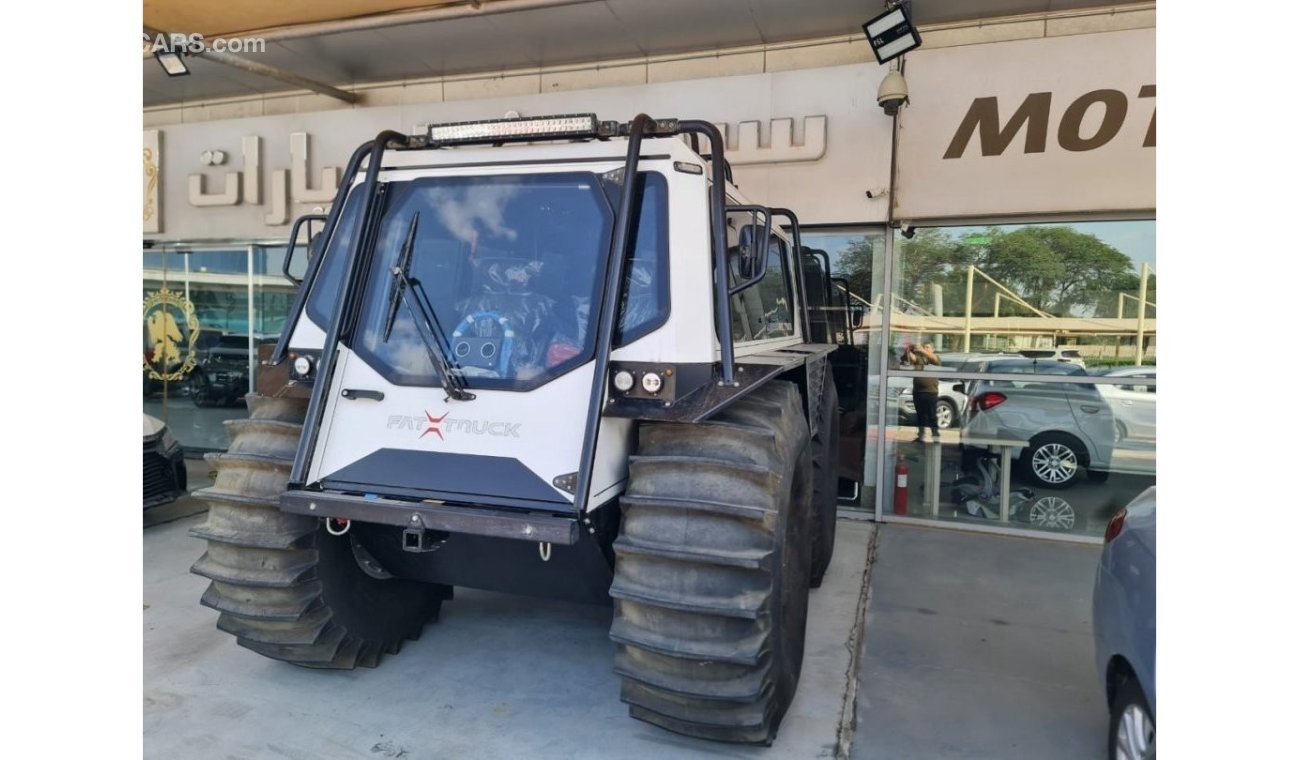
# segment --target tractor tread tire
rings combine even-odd
[[[238,644],[264,656],[308,667],[344,669],[375,666],[383,654],[397,652],[403,640],[417,638],[424,624],[437,616],[447,588],[403,580],[380,581],[364,574],[354,559],[350,543],[328,535],[317,518],[283,513],[278,508],[301,432],[307,400],[247,396],[249,418],[226,421],[231,443],[227,451],[206,456],[217,472],[213,486],[195,493],[210,505],[206,522],[190,530],[190,535],[207,541],[207,549],[190,571],[211,581],[200,603],[219,612],[217,628],[234,636]]]
[[[811,449],[813,471],[812,536],[812,560],[810,584],[812,588],[820,588],[830,565],[834,550],[838,502],[839,430],[840,426],[838,393],[828,365],[824,374],[818,429],[812,436]]]
[[[720,412],[715,418],[698,424],[654,423],[641,426],[637,455],[631,458],[628,489],[622,500],[623,524],[615,544],[615,576],[610,592],[616,607],[610,634],[617,647],[614,670],[622,679],[621,697],[632,716],[677,733],[709,740],[770,745],[796,690],[803,657],[811,556],[812,468],[806,417],[798,389],[791,383],[773,380]]]

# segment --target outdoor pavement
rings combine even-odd
[[[857,723],[851,750],[852,760],[910,760],[934,758],[1097,760],[1106,756],[1107,714],[1094,665],[1091,623],[1091,590],[1101,547],[889,524],[879,527],[865,621],[865,649],[858,672]]]
[[[835,557],[823,588],[811,594],[807,647],[800,687],[774,746],[768,749],[696,742],[631,719],[618,698],[619,680],[612,674],[608,608],[461,589],[423,636],[372,670],[312,671],[268,660],[239,647],[215,627],[216,613],[197,604],[208,581],[187,572],[204,547],[185,532],[204,520],[202,501],[188,497],[146,513],[144,537],[144,750],[150,758],[681,758],[685,757],[850,758],[854,760],[923,760],[929,758],[1040,758],[1094,760],[1104,757],[1107,719],[1092,659],[1090,588],[1101,547],[846,519],[839,520]],[[189,475],[195,487],[206,485],[206,465],[194,459]]]
[[[197,603],[208,581],[188,572],[204,546],[185,532],[205,519],[190,496],[172,506],[169,521],[157,518],[144,531],[144,755],[153,758],[631,758],[732,757],[835,758],[842,723],[850,723],[852,657],[875,525],[841,519],[833,562],[822,588],[812,592],[803,672],[797,694],[771,749],[692,741],[630,718],[619,698],[619,680],[611,671],[614,648],[608,637],[611,608],[459,589],[421,638],[373,668],[339,672],[304,669],[260,657],[215,628],[217,614]]]

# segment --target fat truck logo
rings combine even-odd
[[[453,433],[470,435],[519,438],[519,429],[522,423],[509,423],[505,422],[462,418],[449,418],[449,411],[437,417],[425,410],[421,416],[389,415],[386,429],[420,431],[419,439],[434,433],[440,440],[446,440],[444,433]]]

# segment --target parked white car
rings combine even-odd
[[[1042,349],[1025,349],[1017,351],[1021,356],[1038,360],[1051,359],[1074,364],[1081,367],[1086,367],[1086,363],[1081,354],[1077,349],[1058,347]]]
[[[1109,404],[1115,418],[1117,442],[1154,442],[1156,435],[1156,386],[1141,384],[1118,384],[1114,385],[1097,385],[1098,389]],[[1106,372],[1105,377],[1122,377],[1154,381],[1156,377],[1156,367],[1122,367]]]

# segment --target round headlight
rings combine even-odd
[[[647,372],[642,378],[642,388],[649,393],[656,393],[662,388],[662,379],[658,374],[651,372]]]
[[[614,387],[621,392],[626,392],[632,388],[634,384],[634,379],[632,374],[625,370],[620,370],[614,375],[613,380]]]
[[[294,372],[300,377],[305,377],[309,375],[312,369],[312,364],[310,359],[305,356],[300,356],[295,359],[293,366]]]

